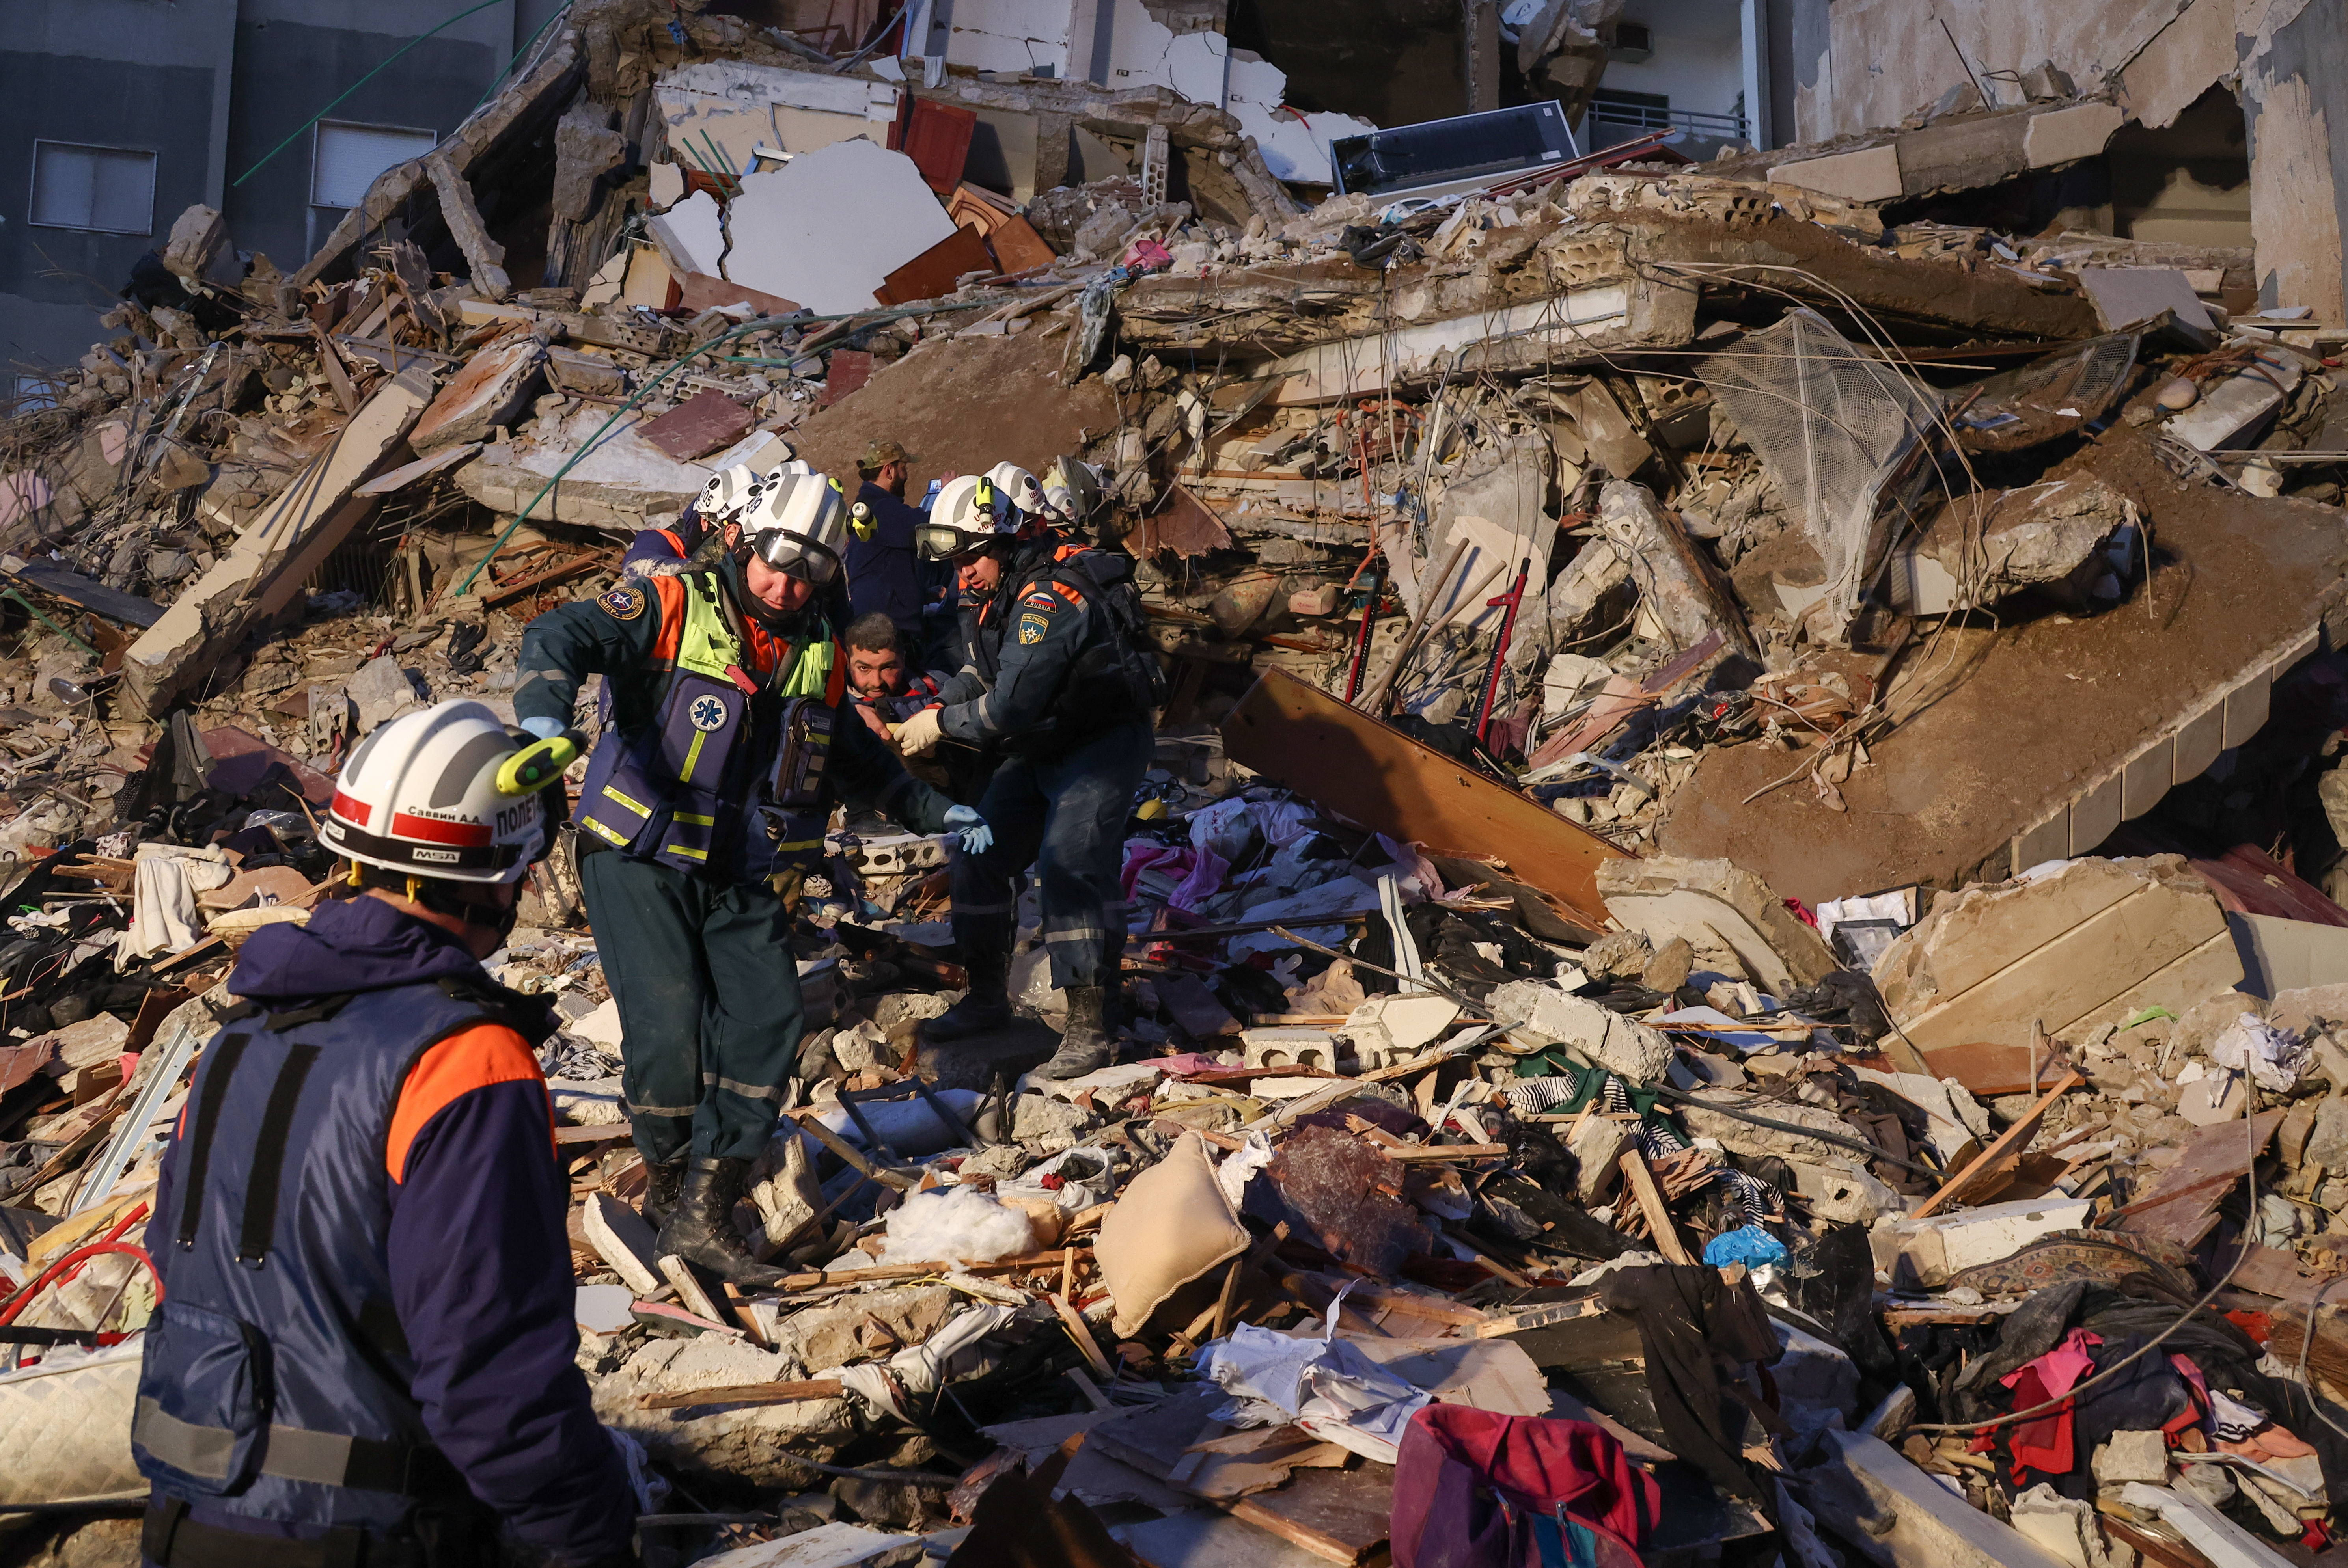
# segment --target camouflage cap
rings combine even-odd
[[[910,460],[908,454],[900,443],[892,439],[880,438],[870,442],[858,459],[859,468],[874,469],[890,463],[902,463]]]

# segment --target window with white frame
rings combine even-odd
[[[152,231],[156,156],[154,151],[36,140],[30,221],[35,226],[129,234],[147,234]]]
[[[438,138],[431,130],[322,121],[316,128],[311,201],[316,207],[344,210],[358,206],[375,179],[386,170],[433,150]]]

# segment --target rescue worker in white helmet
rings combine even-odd
[[[820,474],[776,473],[759,485],[739,514],[741,541],[710,568],[629,583],[542,615],[524,632],[514,704],[524,729],[553,737],[570,727],[581,682],[600,672],[614,702],[574,811],[580,880],[623,1024],[623,1085],[636,1144],[650,1171],[644,1214],[660,1226],[659,1246],[740,1284],[767,1284],[781,1276],[753,1258],[730,1217],[750,1166],[774,1129],[805,1027],[789,933],[800,878],[823,857],[825,830],[836,797],[923,833],[960,828],[970,844],[987,840],[981,815],[907,775],[896,754],[846,707],[847,663],[825,606],[835,600],[847,509],[838,483]]]
[[[1060,1050],[1036,1072],[1045,1078],[1076,1077],[1108,1063],[1126,924],[1120,879],[1125,822],[1155,750],[1151,711],[1165,701],[1165,679],[1146,633],[1129,556],[1057,540],[988,475],[953,479],[942,489],[917,541],[927,558],[954,562],[962,592],[979,608],[966,616],[963,668],[942,687],[937,704],[912,715],[897,731],[900,749],[917,756],[947,739],[978,750],[993,763],[978,807],[996,835],[992,849],[956,855],[952,868],[953,931],[971,984],[967,997],[922,1028],[926,1040],[952,1043],[999,1029],[1010,1019],[1006,989],[1018,877],[1034,863],[1053,983],[1070,1001]],[[1042,501],[1034,477],[1014,470],[1011,480]]]
[[[569,752],[516,736],[484,704],[460,700],[392,720],[362,742],[343,769],[319,840],[343,860],[333,892],[303,923],[265,925],[241,948],[226,989],[239,1000],[204,1050],[153,1193],[145,1244],[160,1288],[145,1341],[130,1445],[152,1490],[141,1555],[162,1568],[340,1568],[354,1563],[488,1568],[504,1560],[576,1565],[632,1563],[635,1503],[623,1456],[598,1421],[580,1368],[564,1178],[535,1049],[553,1031],[546,1001],[499,987],[481,967],[512,927],[519,886],[547,840],[540,788],[558,779]]]

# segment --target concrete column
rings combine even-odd
[[[1741,47],[1741,84],[1748,138],[1755,147],[1766,149],[1776,145],[1770,122],[1767,22],[1768,11],[1766,0],[1740,0]]]
[[[1501,61],[1498,9],[1496,0],[1468,0],[1467,41],[1468,58],[1468,111],[1479,112],[1499,108]]]
[[[1066,74],[1069,79],[1105,83],[1107,67],[1106,48],[1110,29],[1104,26],[1103,7],[1114,0],[1069,0]]]

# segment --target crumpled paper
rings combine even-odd
[[[1350,1341],[1335,1337],[1339,1312],[1350,1284],[1333,1300],[1320,1337],[1292,1337],[1243,1323],[1228,1337],[1202,1348],[1198,1366],[1213,1382],[1236,1397],[1214,1412],[1214,1419],[1234,1427],[1250,1428],[1292,1422],[1313,1435],[1382,1463],[1396,1463],[1399,1443],[1412,1418],[1433,1396],[1373,1362]]]
[[[2244,1011],[2210,1046],[2210,1057],[2217,1064],[2240,1071],[2247,1071],[2260,1087],[2275,1091],[2286,1091],[2294,1086],[2312,1055],[2312,1046],[2293,1032],[2276,1028],[2253,1013]]]

